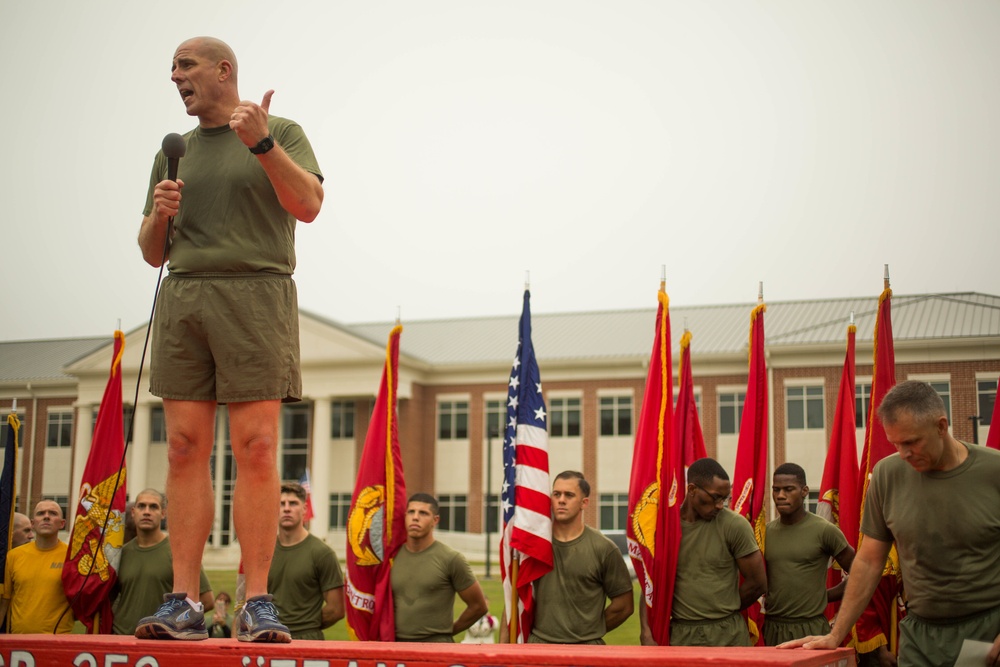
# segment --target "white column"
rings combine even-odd
[[[151,405],[147,403],[140,403],[136,406],[133,424],[132,441],[129,446],[130,454],[129,468],[126,473],[129,497],[134,500],[137,494],[147,487],[148,471],[148,459],[150,443],[151,419]]]
[[[71,522],[79,502],[81,485],[83,473],[92,445],[92,434],[94,404],[77,404],[75,421],[76,431],[75,447],[73,454],[72,476],[70,490],[70,501],[67,510],[69,515],[67,519],[67,530],[72,530]]]
[[[215,429],[215,439],[213,449],[215,460],[214,498],[214,516],[212,532],[214,545],[219,548],[222,544],[223,504],[224,487],[227,483],[225,466],[226,448],[226,427],[229,417],[227,409],[220,406],[217,410]]]
[[[310,532],[325,540],[329,530],[329,481],[328,477],[330,450],[331,427],[331,397],[315,398],[312,431],[310,478],[312,503],[315,515],[310,524]]]

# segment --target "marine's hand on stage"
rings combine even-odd
[[[268,122],[270,101],[274,91],[268,89],[259,105],[244,99],[234,110],[229,123],[230,128],[234,130],[239,138],[248,148],[252,148],[269,135]]]
[[[157,219],[165,221],[168,218],[176,216],[179,210],[181,198],[181,190],[184,184],[182,180],[175,181],[167,180],[162,180],[154,187],[153,202],[153,212]]]
[[[839,648],[841,644],[832,634],[821,636],[810,636],[782,643],[776,647],[780,649],[802,648],[809,649],[829,650]]]

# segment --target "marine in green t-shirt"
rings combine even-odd
[[[306,491],[300,484],[292,483],[281,486],[279,525],[279,532],[272,562],[269,569],[267,586],[282,623],[288,627],[293,639],[324,640],[323,629],[330,627],[344,617],[344,579],[337,556],[329,546],[310,533],[304,524]]]
[[[579,472],[566,471],[556,476],[551,496],[553,520],[552,527],[553,569],[535,582],[534,624],[529,639],[529,643],[604,644],[603,636],[626,620],[634,611],[632,582],[621,554],[615,544],[596,530],[585,525],[583,511],[589,503],[590,485]],[[508,634],[505,627],[501,632],[502,642]]]
[[[702,458],[688,468],[686,493],[680,510],[682,535],[678,556],[670,629],[670,644],[678,646],[750,646],[749,630],[738,612],[754,603],[767,589],[765,566],[749,522],[728,508],[731,495],[731,484],[728,474],[718,462],[710,458]],[[643,603],[640,607],[640,642],[645,645],[654,644]]]
[[[876,412],[888,441],[898,452],[885,457],[874,466],[866,494],[861,525],[862,537],[835,624],[829,634],[800,638],[784,646],[826,649],[838,647],[847,636],[881,581],[886,559],[894,542],[898,552],[903,587],[908,597],[908,614],[899,622],[899,665],[954,665],[966,638],[991,643],[992,660],[1000,653],[1000,493],[1000,452],[959,441],[950,433],[947,409],[935,389],[926,382],[907,381],[897,384],[883,398]]]
[[[112,592],[113,604],[113,635],[133,635],[139,620],[149,614],[150,609],[156,609],[163,601],[163,596],[173,590],[173,570],[171,549],[168,536],[162,529],[162,523],[166,515],[166,496],[157,490],[147,489],[140,492],[132,505],[131,514],[136,530],[136,537],[123,546],[117,571],[117,581]],[[214,609],[214,596],[208,579],[203,569],[200,573],[200,590],[196,596],[188,595],[191,599],[198,599],[206,612]]]
[[[434,529],[440,520],[438,501],[424,492],[409,497],[406,513],[407,541],[394,558],[391,573],[391,585],[393,596],[396,640],[408,642],[453,642],[453,636],[467,629],[487,612],[488,608],[483,592],[463,555],[434,538]],[[467,606],[456,620],[453,615],[454,601],[456,593]]]
[[[824,615],[827,603],[841,599],[844,582],[828,590],[826,585],[829,560],[834,558],[844,572],[849,572],[854,556],[854,551],[838,526],[806,510],[805,501],[809,494],[804,468],[794,463],[784,463],[775,470],[772,479],[772,496],[779,518],[767,524],[765,531],[764,554],[767,570],[768,590],[765,605],[764,637],[766,645],[772,646],[807,635],[826,634],[829,630],[829,623]]]

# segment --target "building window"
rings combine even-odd
[[[64,517],[76,516],[74,511],[71,516],[68,510],[69,502],[69,495],[43,495],[41,500],[48,500],[53,501],[61,507]]]
[[[787,401],[787,428],[791,430],[824,429],[824,409],[823,386],[791,386],[786,388]]]
[[[600,530],[625,530],[627,527],[628,515],[628,493],[600,493],[599,498]]]
[[[236,463],[231,444],[230,423],[228,415],[228,409],[223,405],[216,411],[215,433],[221,423],[224,435],[222,442],[216,444],[216,451],[210,459],[211,478],[222,487],[222,502],[221,511],[218,517],[220,521],[220,534],[219,545],[224,546],[228,545],[235,540],[232,509],[234,493],[236,470]],[[221,451],[221,470],[217,470],[217,461],[216,454]],[[210,535],[209,542],[215,544],[214,532]]]
[[[738,434],[742,416],[746,393],[744,392],[719,393],[719,433],[725,435]]]
[[[329,529],[344,529],[347,527],[352,497],[352,493],[331,493],[329,496]]]
[[[303,477],[307,466],[310,429],[310,405],[306,404],[283,405],[281,417],[281,480],[298,481]]]
[[[486,528],[487,532],[495,533],[499,532],[500,514],[500,495],[495,494],[484,495],[484,510],[486,517]]]
[[[486,430],[483,436],[489,438],[492,433],[492,437],[503,437],[506,429],[507,419],[507,403],[503,400],[486,400],[484,409],[485,413],[485,417],[484,421]]]
[[[440,517],[438,528],[456,532],[467,532],[467,495],[463,494],[445,494],[438,497]]]
[[[355,404],[351,402],[332,401],[331,406],[331,437],[334,439],[352,439],[354,436],[354,422]]]
[[[863,384],[856,384],[855,397],[855,424],[857,429],[866,428],[870,412],[872,383],[865,383]]]
[[[951,422],[950,391],[950,381],[932,381],[927,383],[938,393],[945,405],[945,411],[949,425]]]
[[[997,381],[990,380],[984,381],[977,381],[979,426],[990,426],[998,389]]]
[[[579,437],[581,428],[581,415],[580,406],[582,401],[578,398],[550,398],[548,411],[550,433],[551,437]]]
[[[69,448],[72,442],[73,420],[73,410],[56,410],[54,411],[49,411],[47,421],[47,447],[54,448]]]
[[[805,500],[805,504],[807,511],[815,514],[818,510],[819,494],[819,490],[811,490],[808,494],[808,496]]]
[[[153,406],[150,412],[150,442],[155,443],[163,443],[167,442],[167,437],[164,410],[163,406]]]
[[[632,434],[632,396],[605,396],[600,398],[600,436],[627,436]]]
[[[439,401],[438,406],[438,440],[468,439],[468,421],[469,413],[467,401]]]

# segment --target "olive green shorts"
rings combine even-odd
[[[964,640],[969,639],[992,643],[1000,633],[1000,607],[995,607],[966,617],[933,621],[922,618],[910,612],[899,622],[899,646],[898,663],[899,667],[927,666],[932,667],[951,665],[956,661]]]
[[[673,619],[670,626],[670,642],[672,646],[698,646],[707,647],[750,646],[750,637],[747,623],[739,612],[719,619],[700,621],[685,621]]]
[[[796,619],[790,619],[774,617],[765,614],[763,628],[764,641],[766,646],[776,646],[784,642],[809,636],[820,636],[828,634],[831,628],[829,621],[822,614],[812,618]]]
[[[150,392],[162,398],[180,400],[208,400],[224,403],[269,400],[298,401],[301,397],[297,292],[290,276],[258,273],[215,273],[191,275],[170,275],[162,282],[156,306],[152,344]]]

